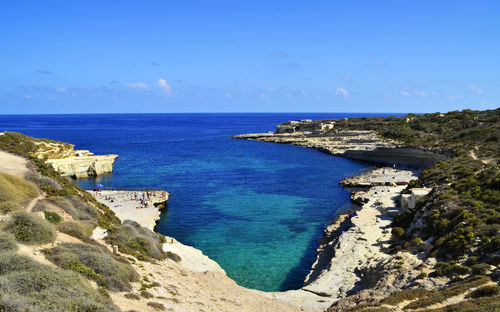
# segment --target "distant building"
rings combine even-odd
[[[416,204],[416,202],[425,197],[433,190],[430,188],[412,188],[411,190],[411,194],[402,194],[401,197],[401,208],[411,208],[409,209],[415,208]]]

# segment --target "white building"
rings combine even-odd
[[[430,188],[412,188],[411,190],[411,194],[401,194],[401,208],[415,208],[416,204],[416,202],[425,197],[433,190]]]

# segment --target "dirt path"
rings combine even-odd
[[[24,178],[26,174],[30,171],[27,166],[28,161],[22,157],[18,156],[2,151],[0,151],[0,172],[4,172],[21,178]]]

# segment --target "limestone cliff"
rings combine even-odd
[[[46,159],[46,163],[50,165],[59,173],[64,176],[70,176],[74,178],[83,178],[91,176],[96,176],[113,171],[113,164],[118,155],[95,155],[87,150],[75,150],[73,144],[63,143],[52,141],[48,142],[44,141],[35,142],[37,148],[33,155],[36,157]]]
[[[395,164],[419,167],[426,167],[431,165],[436,162],[445,158],[444,156],[433,152],[415,148],[406,147],[399,143],[380,137],[375,131],[347,130],[341,130],[341,131],[325,133],[314,133],[307,131],[301,131],[289,133],[282,133],[278,131],[274,133],[265,133],[247,134],[232,136],[236,139],[246,139],[277,143],[290,144],[312,148],[329,154],[359,160],[391,165]]]

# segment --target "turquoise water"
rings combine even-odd
[[[200,249],[224,268],[229,276],[243,286],[268,291],[299,289],[315,258],[318,242],[324,228],[333,218],[337,210],[350,206],[348,191],[337,185],[341,178],[361,172],[367,168],[366,164],[324,154],[317,151],[296,146],[230,139],[233,134],[271,131],[278,123],[298,119],[317,119],[350,117],[356,114],[126,114],[122,115],[58,115],[0,116],[0,130],[19,131],[29,135],[71,142],[79,149],[88,149],[98,154],[113,153],[119,155],[113,174],[76,181],[81,187],[90,188],[100,182],[107,188],[133,189],[150,188],[166,189],[172,194],[167,212],[163,213],[156,230]]]

